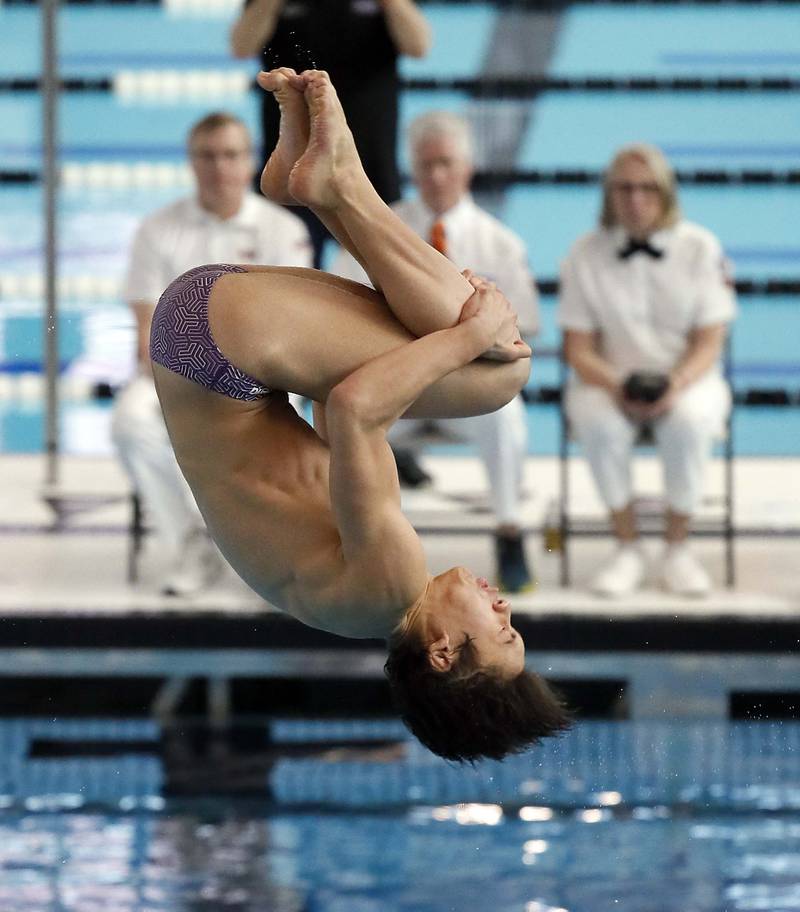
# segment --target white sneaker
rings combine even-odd
[[[198,529],[190,532],[184,541],[173,565],[162,583],[161,590],[163,595],[180,596],[191,595],[211,586],[220,576],[224,568],[224,562],[218,550],[209,537],[205,529]]]
[[[645,574],[645,561],[641,551],[637,545],[631,544],[624,544],[619,546],[611,560],[596,576],[590,586],[592,592],[598,595],[606,597],[617,597],[629,594],[640,586]]]
[[[711,589],[711,581],[709,575],[691,552],[687,544],[682,543],[678,545],[667,546],[665,552],[661,569],[661,582],[665,589],[672,593],[689,597],[704,597],[708,595]]]

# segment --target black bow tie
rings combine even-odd
[[[627,246],[618,251],[618,259],[625,260],[638,253],[645,253],[653,259],[661,259],[664,254],[663,250],[655,248],[647,241],[640,242],[629,238]]]

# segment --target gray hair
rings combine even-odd
[[[451,112],[443,111],[430,111],[415,118],[408,127],[407,135],[410,154],[413,160],[416,150],[421,143],[431,138],[438,137],[447,137],[455,141],[463,158],[468,162],[473,163],[473,146],[471,132],[468,122],[462,117]]]
[[[682,217],[678,201],[676,177],[668,159],[658,147],[643,143],[635,143],[623,147],[615,154],[604,175],[603,184],[603,198],[600,217],[600,224],[608,229],[617,223],[611,198],[611,186],[617,168],[625,160],[629,158],[637,159],[650,169],[654,182],[658,186],[663,212],[658,224],[659,229],[673,226]]]

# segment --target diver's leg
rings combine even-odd
[[[337,238],[359,260],[399,321],[416,337],[454,325],[473,288],[448,259],[439,254],[398,218],[377,194],[365,174],[333,86],[325,73],[310,71],[299,76],[283,69],[259,76],[261,86],[275,93],[282,111],[282,137],[265,169],[262,190],[273,198],[282,199],[287,187],[292,198],[310,206]],[[510,341],[487,354],[498,358],[517,353]],[[301,108],[301,86],[306,112]]]
[[[235,365],[270,388],[295,392],[324,404],[331,389],[366,362],[415,339],[386,306],[382,297],[371,289],[314,270],[274,267],[246,267],[247,272],[222,275],[211,290],[208,309],[211,333],[222,352]],[[428,389],[408,412],[410,417],[454,417],[491,412],[512,398],[528,376],[528,358],[506,363],[479,359],[455,371]]]

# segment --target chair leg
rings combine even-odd
[[[735,532],[733,520],[733,465],[731,456],[727,452],[726,445],[725,473],[726,477],[725,486],[725,519],[724,536],[725,540],[726,584],[727,588],[733,588],[736,582],[735,561]]]
[[[735,553],[734,502],[734,430],[733,423],[734,407],[733,403],[728,417],[727,424],[724,454],[725,488],[725,539],[726,561],[726,584],[729,589],[735,586]],[[726,350],[726,362],[730,362],[730,343],[728,342]]]
[[[733,588],[736,582],[734,544],[734,536],[726,533],[726,584],[728,588]]]
[[[568,517],[569,497],[569,467],[568,438],[569,432],[564,401],[564,378],[562,374],[560,414],[559,471],[559,534],[560,556],[560,586],[569,587],[571,580],[569,546],[569,521]]]
[[[141,501],[137,493],[133,492],[131,496],[131,514],[129,527],[128,540],[127,579],[129,584],[135,583],[138,579],[138,560],[144,534]]]
[[[567,588],[570,584],[571,578],[570,556],[569,549],[570,545],[569,540],[569,535],[568,520],[565,501],[562,493],[562,497],[560,505],[558,542],[560,553],[560,585]],[[562,466],[562,472],[567,472],[566,466]],[[566,483],[562,491],[566,490]]]

